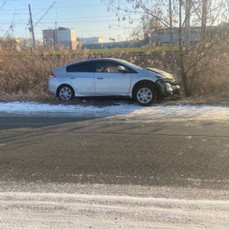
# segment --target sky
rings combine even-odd
[[[114,11],[108,11],[107,6],[99,0],[5,0],[0,0],[0,37],[3,37],[9,34],[13,37],[18,38],[30,38],[31,36],[28,28],[29,16],[28,4],[31,5],[33,20],[35,25],[35,38],[42,40],[42,29],[46,29],[58,27],[65,27],[75,29],[78,38],[83,38],[96,36],[103,37],[104,42],[109,42],[111,37],[118,41],[131,39],[130,34],[132,33],[133,29],[137,27],[137,21],[131,25],[128,21],[124,22],[118,22],[118,19]],[[39,20],[45,12],[55,1],[57,2],[39,22]]]

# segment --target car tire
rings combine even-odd
[[[58,91],[57,95],[60,100],[66,101],[71,100],[74,96],[74,90],[72,89],[73,88],[67,85],[62,85],[58,90]]]
[[[157,94],[156,89],[154,85],[149,83],[143,83],[139,85],[138,85],[135,87],[133,92],[134,98],[141,106],[148,106],[155,103],[155,102],[157,98]]]

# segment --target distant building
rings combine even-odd
[[[56,34],[56,40],[57,46],[59,46],[64,49],[67,49],[76,50],[76,31],[72,29],[69,29],[61,27],[57,29],[59,30],[55,30]]]
[[[151,42],[154,43],[172,43],[170,34],[171,32],[170,28],[165,28],[163,29],[155,29],[151,34]],[[195,28],[190,28],[189,41],[190,42],[194,42],[198,40],[199,39],[200,29],[201,28],[197,27]],[[172,31],[173,35],[173,43],[178,43],[179,38],[178,35],[178,30],[173,29]],[[185,32],[184,31],[183,36],[185,36]]]
[[[45,30],[41,31],[43,32],[43,37],[44,47],[47,49],[54,49],[55,43],[55,30],[49,29],[50,30]]]
[[[56,30],[51,29],[47,30],[43,30],[43,35],[44,47],[47,49],[59,49],[72,50],[76,50],[77,46],[76,37],[76,30],[60,27]]]
[[[83,45],[88,44],[103,44],[103,38],[101,37],[92,37],[88,38],[81,38],[81,41]]]
[[[140,47],[140,43],[137,41],[122,41],[118,42],[112,42],[92,44],[84,44],[82,45],[82,49],[104,49],[121,48],[127,48]]]

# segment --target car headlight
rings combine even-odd
[[[166,91],[168,92],[172,92],[173,90],[173,89],[170,83],[166,82],[165,83]]]

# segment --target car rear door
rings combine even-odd
[[[124,74],[124,72],[119,72],[118,70],[118,66],[123,65],[116,62],[105,60],[107,61],[98,61],[94,62],[95,74],[95,95],[98,96],[112,96],[119,95],[124,96],[129,94],[131,79],[131,75],[127,70]]]
[[[76,96],[94,96],[95,94],[95,82],[94,75],[91,62],[87,61],[87,62],[78,63],[69,65],[66,69],[67,73],[67,75],[75,91]]]

